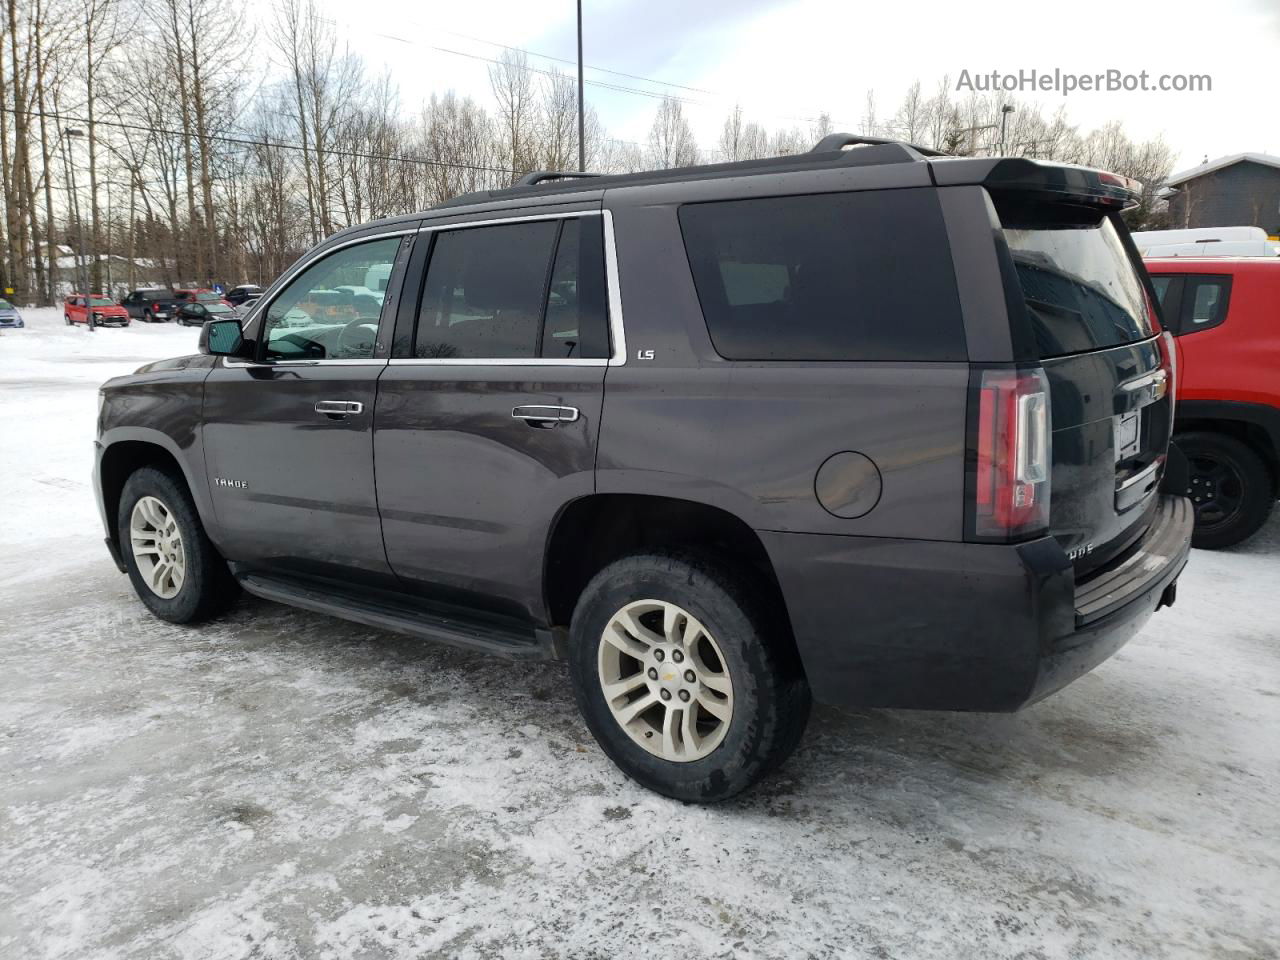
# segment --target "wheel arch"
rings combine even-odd
[[[1260,455],[1267,467],[1272,479],[1274,492],[1280,498],[1280,409],[1259,405],[1212,401],[1191,401],[1178,404],[1174,438],[1175,443],[1179,434],[1194,432],[1210,432],[1230,436],[1248,445]]]
[[[544,604],[552,626],[567,626],[579,596],[594,574],[614,560],[647,549],[679,550],[699,554],[750,578],[753,586],[764,594],[764,607],[774,613],[792,651],[795,646],[785,599],[771,559],[760,537],[744,520],[722,508],[695,501],[653,495],[602,493],[575,499],[560,510],[549,533],[543,566]]]
[[[115,522],[124,485],[132,473],[143,466],[152,466],[167,470],[183,480],[191,493],[203,520],[207,522],[200,486],[194,483],[184,463],[184,459],[173,440],[162,433],[146,430],[131,430],[104,444],[98,463],[99,495],[109,538],[116,547],[120,546]]]

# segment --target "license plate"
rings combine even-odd
[[[1140,433],[1142,412],[1138,412],[1117,416],[1115,420],[1115,458],[1117,462],[1137,455],[1140,451]]]

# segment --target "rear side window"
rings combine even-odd
[[[414,356],[423,359],[571,359],[608,357],[608,343],[602,231],[599,217],[546,220],[443,231],[435,234],[418,317]]]
[[[967,358],[950,253],[936,196],[926,188],[686,204],[678,216],[702,309],[715,350],[726,359],[842,361],[874,360],[959,361]]]
[[[1053,208],[1023,212],[1000,211],[1004,232],[1041,358],[1049,358],[1128,344],[1148,338],[1153,334],[1142,283],[1111,220],[1090,215],[1055,214]]]
[[[1185,335],[1212,328],[1223,323],[1226,318],[1232,279],[1228,276],[1197,276],[1187,275],[1185,282],[1180,332]]]

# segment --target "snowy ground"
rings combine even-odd
[[[683,807],[633,787],[597,751],[574,711],[562,665],[512,666],[254,600],[201,630],[174,627],[150,618],[104,550],[89,481],[96,384],[151,359],[194,350],[197,331],[166,326],[68,331],[52,311],[28,311],[29,330],[0,334],[0,440],[5,494],[0,521],[0,957],[11,958],[737,957],[1050,958],[1274,958],[1280,955],[1280,521],[1242,550],[1194,554],[1174,610],[1163,612],[1117,657],[1051,700],[1017,716],[818,711],[800,751],[779,776],[743,799],[713,808]]]

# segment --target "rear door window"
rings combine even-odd
[[[700,303],[715,350],[725,359],[840,361],[874,360],[961,361],[967,356],[949,248],[936,195],[924,188],[697,203],[682,206],[678,215]]]
[[[1041,358],[1049,358],[1113,347],[1148,339],[1153,333],[1142,283],[1114,225],[1109,218],[1055,211],[1052,207],[1023,212],[1000,210],[1004,232]]]
[[[436,232],[422,294],[413,356],[422,359],[600,359],[609,356],[602,228],[599,216],[560,218]]]
[[[1189,275],[1185,279],[1180,327],[1180,333],[1184,335],[1195,333],[1221,325],[1226,319],[1230,296],[1231,276]]]

